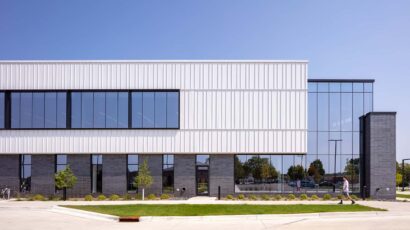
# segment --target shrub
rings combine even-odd
[[[54,201],[58,201],[61,200],[61,197],[57,195],[50,195],[48,198],[48,200]]]
[[[286,197],[290,200],[294,200],[296,198],[294,194],[290,194]]]
[[[341,200],[345,199],[344,195],[340,194],[338,196],[337,194],[337,199],[340,200]]]
[[[166,193],[162,194],[161,193],[160,199],[162,200],[166,200],[170,199],[170,195],[168,194],[164,194]]]
[[[127,193],[128,194],[123,195],[123,200],[132,200],[132,196],[131,195]]]
[[[355,195],[351,195],[351,198],[354,200],[358,200],[359,198]]]
[[[323,200],[328,200],[332,199],[332,195],[330,194],[326,194],[323,196]]]
[[[101,196],[100,194],[97,198],[97,200],[101,201],[106,200],[106,196],[101,194]]]
[[[250,200],[257,200],[258,199],[256,195],[251,194],[249,197]]]
[[[135,199],[138,200],[142,200],[142,194],[136,194]]]
[[[92,201],[93,200],[93,196],[89,195],[86,195],[84,198],[85,201]]]
[[[119,200],[120,197],[118,195],[114,194],[113,194],[108,198],[112,201],[115,201]]]
[[[261,196],[262,200],[270,200],[270,197],[268,195],[264,194]]]
[[[311,200],[318,200],[320,198],[316,195],[312,195],[311,198]]]
[[[300,196],[300,200],[307,200],[308,196],[305,194],[301,194]]]
[[[226,199],[231,200],[233,199],[233,196],[229,194],[229,195],[226,196]]]
[[[279,195],[275,195],[274,198],[276,200],[281,200],[282,198],[282,196],[278,194]]]
[[[36,201],[45,201],[46,200],[44,196],[40,194],[37,194],[33,196],[31,200]]]
[[[243,194],[239,194],[237,198],[240,200],[244,200],[245,199],[245,195]]]
[[[156,195],[154,194],[149,194],[147,197],[148,200],[153,200],[157,199]]]

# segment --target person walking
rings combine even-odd
[[[352,205],[355,204],[355,201],[350,197],[349,192],[349,183],[346,177],[344,175],[343,177],[343,195],[348,198],[351,202]],[[342,198],[338,204],[343,204],[343,198]]]

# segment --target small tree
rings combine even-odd
[[[146,159],[145,158],[143,162],[140,166],[139,169],[138,174],[134,179],[134,183],[133,183],[135,187],[142,188],[142,200],[144,200],[144,196],[145,188],[149,188],[152,184],[153,183],[153,179],[149,170],[148,164]]]
[[[67,167],[63,170],[60,171],[55,174],[55,184],[58,190],[63,190],[63,200],[66,200],[67,196],[66,194],[67,188],[72,188],[77,182],[77,178],[73,173],[69,166],[68,164]]]

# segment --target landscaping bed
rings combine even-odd
[[[62,207],[72,208],[81,210],[107,214],[121,217],[124,216],[197,216],[220,215],[241,215],[264,214],[288,214],[311,213],[336,212],[351,212],[374,211],[385,211],[387,210],[360,205],[347,205],[311,204],[305,205],[301,204],[283,205],[258,205],[236,204],[162,204],[135,204],[131,205],[67,205]]]

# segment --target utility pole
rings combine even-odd
[[[402,162],[402,191],[405,191],[404,186],[405,188],[404,184],[405,174],[404,176],[405,173],[405,169],[404,171],[405,166],[404,168],[404,162],[408,160],[410,160],[410,158],[406,159],[403,159]]]
[[[336,188],[336,164],[337,156],[336,158],[337,150],[337,143],[342,141],[342,139],[330,139],[327,141],[332,142],[336,143],[335,144],[334,159],[334,169],[333,186],[333,192],[335,192]]]

